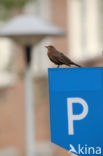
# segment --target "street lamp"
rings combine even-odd
[[[34,156],[35,154],[35,127],[34,120],[35,122],[34,115],[34,109],[33,105],[35,100],[34,100],[33,96],[32,79],[32,74],[30,66],[31,60],[31,51],[33,44],[34,46],[38,43],[43,39],[48,36],[61,36],[65,33],[62,30],[52,25],[45,23],[43,20],[39,19],[38,18],[31,15],[23,15],[15,17],[5,24],[1,30],[0,31],[0,37],[8,37],[23,45],[25,49],[26,62],[27,68],[26,67],[25,81],[25,85],[26,91],[25,95],[26,109],[26,150],[27,148],[26,155],[29,156]]]

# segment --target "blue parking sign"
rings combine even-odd
[[[103,155],[103,67],[85,67],[81,68],[51,68],[48,70],[49,82],[49,90],[50,112],[50,116],[51,136],[51,141],[69,151],[81,156],[84,155]]]

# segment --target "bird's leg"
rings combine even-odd
[[[57,67],[58,69],[60,65],[58,65]]]

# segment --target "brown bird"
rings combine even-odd
[[[81,66],[77,64],[72,61],[66,56],[62,53],[57,50],[56,49],[56,48],[51,45],[47,46],[44,46],[48,49],[48,53],[47,54],[49,58],[54,64],[59,65],[57,66],[59,69],[59,66],[64,64],[68,66],[74,65],[80,67],[81,67]]]

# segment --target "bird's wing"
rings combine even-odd
[[[61,65],[64,63],[58,58],[60,57],[58,53],[59,52],[52,52],[54,53],[50,53],[49,56],[50,60],[56,64]]]
[[[72,65],[74,65],[80,67],[81,67],[81,66],[75,63],[66,56],[63,54],[59,52],[59,58],[60,62],[64,62],[62,63],[69,66]]]
[[[49,57],[51,61],[55,63],[56,64],[61,64],[61,63],[57,58],[55,55],[53,55]]]
[[[59,61],[63,63],[64,64],[68,65],[72,63],[72,61],[66,56],[62,53],[58,52],[58,57]]]

